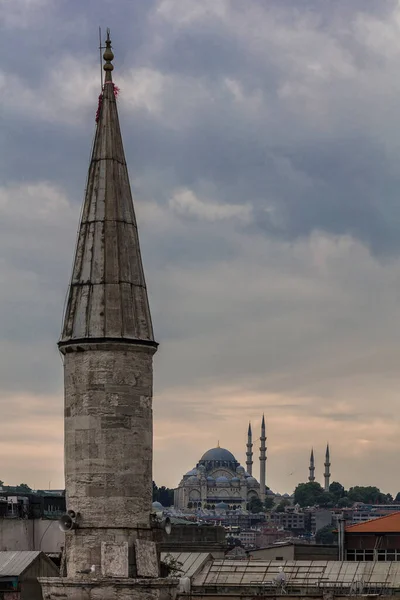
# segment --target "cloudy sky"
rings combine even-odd
[[[120,0],[0,0],[1,42],[0,91],[0,334],[1,478],[11,485],[24,481],[35,487],[63,487],[62,367],[57,345],[94,129],[99,86],[98,25],[111,28],[115,59],[114,80],[121,89],[119,111],[137,215],[155,330],[160,347],[155,359],[154,438],[154,475],[158,485],[176,486],[182,476],[218,440],[244,462],[247,422],[251,420],[257,436],[263,410],[267,421],[268,467],[267,483],[276,491],[289,492],[306,477],[311,444],[316,454],[316,475],[321,479],[326,441],[331,445],[332,477],[347,486],[372,484],[395,494],[398,490],[400,351],[400,2],[393,0]]]

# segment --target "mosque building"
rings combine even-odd
[[[176,509],[220,508],[231,509],[246,508],[253,497],[264,501],[267,492],[266,483],[266,445],[265,420],[263,415],[262,420],[260,442],[260,482],[253,475],[252,468],[253,464],[252,435],[251,425],[249,424],[246,450],[246,469],[241,465],[230,451],[219,446],[211,449],[204,453],[195,467],[184,475],[175,492],[174,505]]]

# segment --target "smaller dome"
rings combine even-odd
[[[197,470],[198,469],[194,468],[192,469],[185,474],[185,476],[188,476],[197,475]]]
[[[216,483],[229,483],[229,481],[226,476],[221,476],[216,478]]]
[[[192,475],[193,476],[188,477],[187,482],[192,483],[198,483],[198,480],[196,476]]]
[[[284,493],[283,496],[284,498],[288,498],[291,496],[287,493]]]
[[[211,483],[215,483],[215,480],[212,476],[208,476],[207,479],[207,481]]]
[[[152,508],[156,510],[162,510],[163,508],[162,504],[160,502],[156,501],[152,503]]]
[[[218,510],[227,510],[229,508],[228,504],[225,503],[221,501],[221,502],[217,503],[215,508]]]
[[[233,477],[231,480],[231,482],[240,482],[240,479],[237,477]]]
[[[246,478],[251,477],[251,475],[246,471],[245,470],[244,474]]]
[[[252,486],[257,485],[257,481],[254,477],[250,476],[248,478],[247,476],[246,482],[248,486]]]

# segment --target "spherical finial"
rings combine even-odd
[[[114,67],[113,66],[111,62],[114,58],[114,55],[111,48],[110,31],[111,30],[107,29],[107,38],[105,42],[106,46],[105,53],[104,51],[103,58],[106,62],[103,66],[104,71],[112,71]]]

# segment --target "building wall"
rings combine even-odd
[[[317,561],[333,561],[338,560],[338,547],[334,546],[327,546],[308,544],[306,545],[294,544],[285,545],[260,549],[251,550],[249,553],[255,560],[280,560]]]
[[[334,561],[338,560],[338,546],[311,545],[301,545],[297,544],[295,547],[294,559],[301,561],[329,561],[333,560]]]
[[[367,534],[345,533],[345,560],[350,561],[369,561],[367,562],[376,561],[384,562],[389,561],[400,561],[400,534]]]
[[[57,520],[35,519],[3,519],[0,519],[0,551],[33,550],[41,550],[47,553],[54,553],[61,552],[61,549],[64,544],[64,533],[60,531]]]
[[[45,556],[39,556],[20,577],[19,579],[21,594],[21,600],[42,600],[42,591],[41,586],[38,581],[38,577],[59,577],[59,572],[55,565]]]
[[[223,557],[227,548],[225,528],[221,527],[190,525],[173,525],[170,536],[163,532],[160,540],[160,548],[161,552],[209,552],[215,558]]]
[[[294,545],[280,546],[279,545],[275,547],[261,549],[257,549],[249,551],[249,555],[256,560],[294,560]]]

